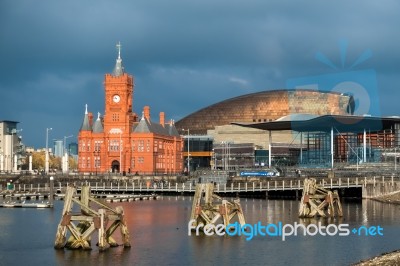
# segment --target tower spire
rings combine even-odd
[[[118,44],[116,46],[118,50],[118,59],[121,59],[120,55],[121,49],[121,45],[119,41]]]
[[[89,120],[88,110],[88,106],[89,105],[85,104],[85,112],[84,119],[81,126],[80,131],[91,131],[90,121]]]
[[[121,53],[121,48],[122,46],[119,41],[116,45],[116,47],[118,51],[118,58],[116,59],[116,63],[115,67],[113,71],[113,75],[116,76],[120,76],[124,74],[124,68],[122,64]]]

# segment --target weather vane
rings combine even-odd
[[[116,45],[118,52],[118,58],[120,58],[121,45],[119,41],[117,45]]]

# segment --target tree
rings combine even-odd
[[[32,155],[32,169],[35,170],[41,171],[45,169],[45,153],[46,152],[42,151],[41,152],[37,152],[27,153],[27,155],[23,164],[22,165],[22,169],[27,170],[29,169],[29,155]],[[62,158],[54,156],[49,156],[49,167],[50,169],[61,170],[62,168]],[[68,157],[69,163],[69,169],[72,170],[76,170],[77,168],[77,163],[75,159],[71,156]]]
[[[45,169],[45,152],[43,151],[40,152],[33,152],[32,155],[32,169],[36,169],[40,171]],[[29,158],[26,159],[29,160]]]
[[[49,165],[50,169],[61,170],[61,157],[51,156],[50,155]]]
[[[75,159],[73,158],[75,157],[69,156],[68,159],[69,165],[69,169],[72,170],[76,170],[77,168],[77,163]]]

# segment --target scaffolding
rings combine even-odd
[[[236,144],[232,142],[227,141],[220,144],[215,144],[213,151],[213,161],[214,169],[225,170],[225,171],[242,169],[243,168],[252,168],[255,164],[255,152],[259,147],[251,143]]]
[[[397,167],[399,145],[400,143],[400,117],[376,117],[368,115],[324,115],[316,117],[302,120],[278,120],[270,122],[248,124],[234,123],[232,124],[265,130],[269,131],[269,165],[276,166],[293,162],[302,167],[339,168],[338,164],[358,165],[362,163],[393,163]],[[295,139],[299,138],[295,143],[294,138],[290,143],[274,145],[272,138],[272,132],[276,131],[280,132],[285,130],[296,134]],[[285,162],[282,163],[283,158]]]
[[[347,164],[378,163],[388,161],[393,161],[396,156],[395,152],[397,149],[399,141],[391,130],[384,130],[376,132],[355,133],[353,132],[340,132],[334,128],[333,133],[333,157],[331,149],[331,132],[303,132],[304,140],[304,144],[300,145],[300,150],[297,154],[292,152],[291,155],[296,157],[291,160],[297,159],[300,166],[307,167],[330,167],[332,164],[332,157],[334,163]]]

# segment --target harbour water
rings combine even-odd
[[[294,200],[240,199],[247,223],[254,224],[259,221],[263,224],[288,224],[301,223],[305,225],[320,222],[325,225],[329,223],[340,224],[349,224],[349,229],[357,228],[361,226],[382,226],[384,235],[366,236],[351,233],[347,236],[288,236],[284,242],[280,236],[256,236],[248,242],[245,236],[188,236],[188,221],[191,209],[191,196],[163,196],[160,200],[111,203],[115,206],[123,206],[130,234],[132,248],[128,249],[121,247],[111,248],[104,252],[99,252],[94,237],[92,241],[92,251],[57,250],[53,248],[57,225],[60,221],[63,201],[55,201],[55,209],[7,208],[0,209],[0,265],[175,265],[347,265],[400,248],[400,206],[380,203],[368,200],[353,202],[342,201],[344,217],[339,219],[300,220],[297,215],[299,202]],[[121,243],[118,231],[114,233],[117,242]]]

